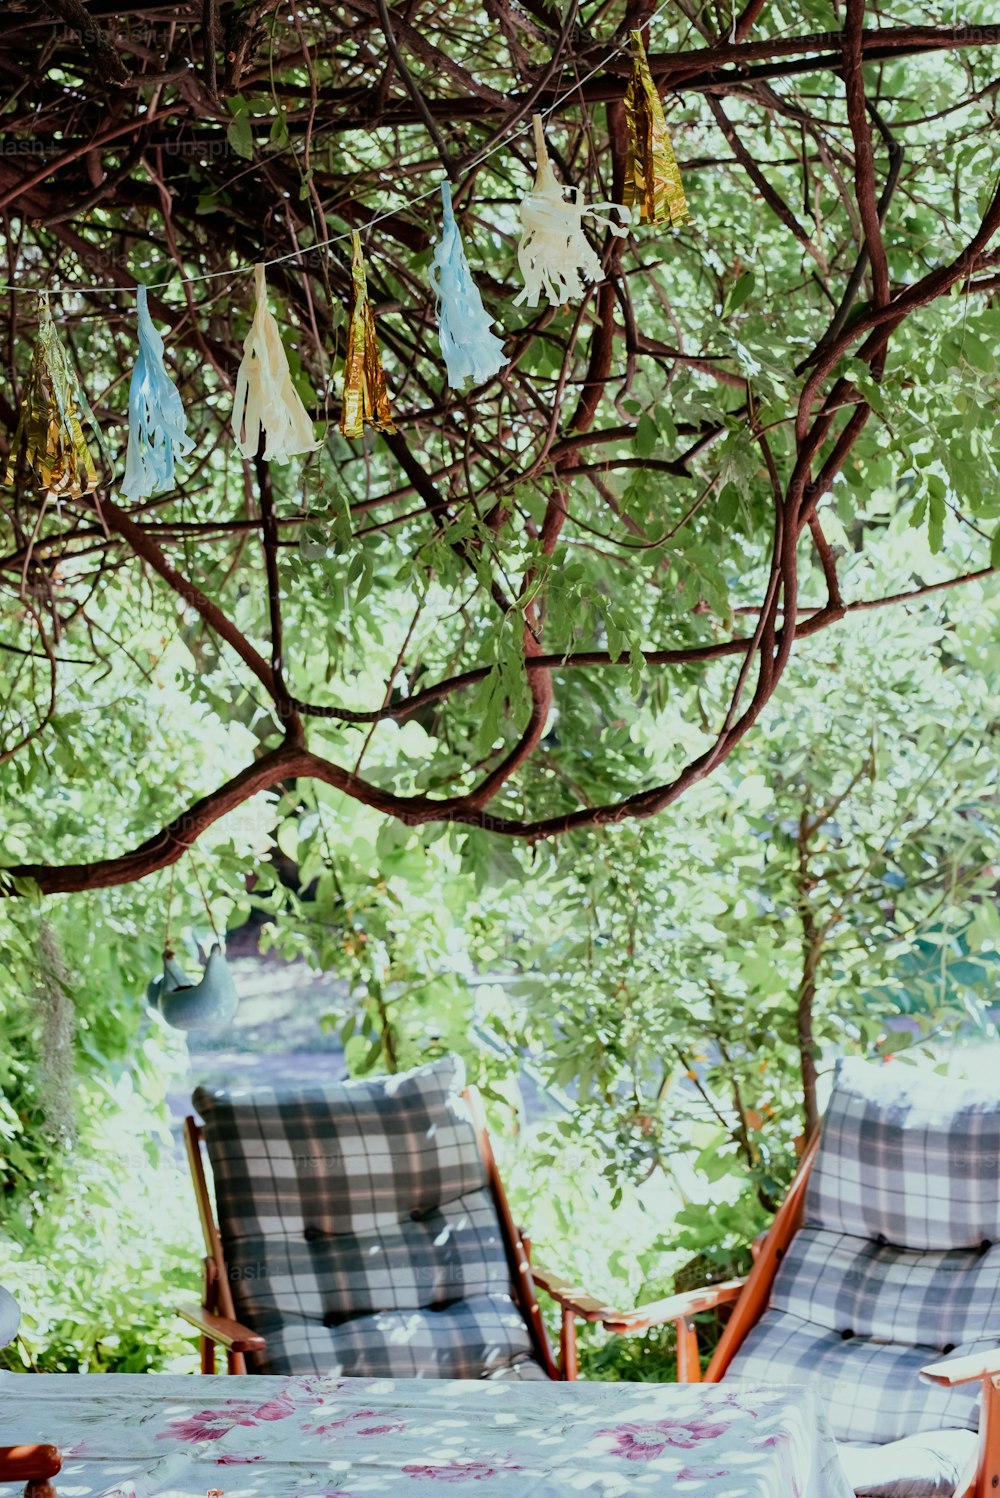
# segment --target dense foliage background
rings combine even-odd
[[[606,281],[571,308],[515,308],[517,205],[533,174],[526,116],[543,106],[557,171],[595,201],[617,196],[624,166],[622,42],[655,6],[410,4],[91,7],[73,22],[17,0],[0,14],[0,196],[7,281],[18,287],[63,287],[58,318],[105,437],[100,489],[79,499],[39,495],[17,464],[0,508],[0,863],[10,871],[0,906],[0,1280],[15,1286],[29,1314],[14,1366],[129,1368],[191,1362],[168,1308],[198,1272],[192,1202],[170,1147],[162,1096],[186,1055],[141,1006],[168,923],[190,946],[210,933],[200,885],[221,928],[263,913],[266,942],[350,980],[339,1025],[353,1071],[398,1067],[453,1046],[488,1092],[519,1209],[542,1253],[624,1302],[741,1261],[787,1181],[838,1049],[896,1056],[987,1028],[996,952],[998,618],[996,28],[985,2],[964,11],[817,3],[657,11],[647,34],[693,212],[690,226],[602,242]],[[227,427],[235,371],[251,315],[250,264],[287,254],[268,274],[298,386],[325,438],[314,456],[282,467],[238,459]],[[118,491],[135,324],[130,286],[177,274],[151,298],[198,445],[177,491],[129,506]],[[485,302],[508,334],[508,371],[464,393],[445,388],[427,276],[445,170]],[[398,435],[348,445],[335,430],[351,227],[371,226],[364,236]],[[0,450],[10,444],[36,326],[34,297],[4,291]],[[664,1374],[670,1339],[590,1349],[591,1373]],[[549,1100],[546,1119],[527,1128],[516,1104],[526,1074]]]

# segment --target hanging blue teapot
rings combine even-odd
[[[195,984],[188,978],[172,951],[165,951],[163,975],[153,979],[146,990],[149,1007],[158,1012],[170,1027],[185,1031],[221,1029],[233,1019],[238,1006],[238,995],[224,954],[219,944],[212,946],[201,980]]]

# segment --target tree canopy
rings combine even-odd
[[[72,892],[131,881],[173,863],[216,822],[263,790],[315,781],[408,827],[443,824],[531,842],[657,813],[721,767],[771,703],[800,643],[859,614],[987,577],[998,561],[997,326],[996,25],[974,0],[959,26],[920,7],[799,0],[787,5],[606,4],[351,0],[338,5],[15,3],[0,14],[0,202],[5,238],[3,429],[11,444],[37,320],[31,290],[47,290],[105,439],[99,487],[80,499],[38,492],[17,453],[2,503],[1,756],[10,789],[49,785],[53,795],[6,861],[14,888]],[[692,211],[687,226],[594,238],[605,280],[569,307],[516,307],[518,204],[532,182],[531,112],[542,110],[556,173],[594,203],[622,200],[628,30],[643,26]],[[295,380],[324,440],[312,457],[281,466],[237,456],[229,427],[234,379],[252,310],[252,264],[265,260]],[[132,504],[121,495],[128,373],[135,355],[134,285],[146,283],[197,446],[175,490]],[[496,378],[462,392],[446,387],[427,275],[447,176],[474,273],[505,338],[509,363]],[[350,230],[361,230],[397,431],[349,443],[335,429],[350,287]],[[929,547],[855,566],[898,518],[927,532]],[[198,747],[206,718],[225,724],[227,751]]]

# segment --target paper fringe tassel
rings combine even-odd
[[[21,403],[17,428],[6,467],[5,484],[14,484],[18,457],[23,438],[26,461],[41,490],[77,498],[96,487],[99,479],[81,424],[81,415],[96,429],[94,418],[65,349],[56,332],[47,298],[43,296],[39,304],[39,326],[28,382]]]
[[[361,438],[366,423],[383,432],[395,432],[377,338],[373,313],[368,299],[366,275],[359,234],[352,231],[352,295],[344,376],[343,400],[340,423],[341,434],[349,438]]]
[[[244,343],[244,355],[237,377],[232,427],[238,448],[244,457],[253,459],[257,455],[262,427],[266,435],[265,459],[281,463],[314,450],[321,444],[314,436],[313,424],[293,385],[277,321],[268,309],[264,264],[255,266],[256,306],[252,325]]]
[[[509,361],[503,353],[503,341],[490,331],[494,321],[485,310],[480,293],[472,277],[457,224],[453,213],[450,182],[441,183],[443,207],[443,229],[429,269],[429,279],[436,295],[441,349],[446,364],[448,385],[459,388],[469,378],[479,385],[494,376]]]
[[[174,488],[174,460],[192,450],[195,444],[187,435],[185,414],[181,398],[163,363],[164,342],[149,315],[147,287],[140,285],[137,290],[138,336],[139,351],[131,378],[129,394],[129,432],[122,492],[129,500],[149,497],[157,492]]]
[[[628,147],[623,196],[624,205],[630,208],[639,203],[639,218],[642,223],[679,225],[688,217],[688,210],[679,169],[668,133],[661,100],[650,71],[640,31],[634,29],[630,34],[632,51],[633,71],[625,94],[624,103],[628,132]]]
[[[520,214],[523,230],[518,249],[518,259],[525,286],[513,303],[536,307],[543,289],[552,305],[560,305],[581,294],[581,283],[595,283],[604,280],[602,267],[583,231],[583,220],[588,217],[620,239],[628,234],[629,213],[622,205],[606,203],[586,204],[580,200],[578,188],[571,187],[564,191],[553,174],[545,143],[541,116],[536,113],[533,118],[537,166],[535,181],[531,192],[521,201]],[[615,223],[608,213],[618,215],[619,222]],[[574,195],[567,201],[565,191]]]

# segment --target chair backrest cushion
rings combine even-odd
[[[899,1062],[874,1064],[852,1059],[842,1062],[822,1130],[821,1143],[806,1192],[805,1225],[913,1249],[940,1250],[971,1248],[1000,1241],[1000,1091],[981,1089]]]
[[[460,1058],[449,1056],[407,1073],[276,1092],[268,1087],[242,1092],[196,1090],[192,1100],[204,1123],[204,1134],[214,1178],[223,1242],[272,1232],[300,1234],[366,1233],[451,1202],[486,1185],[486,1175],[471,1120],[460,1093],[463,1082]]]

